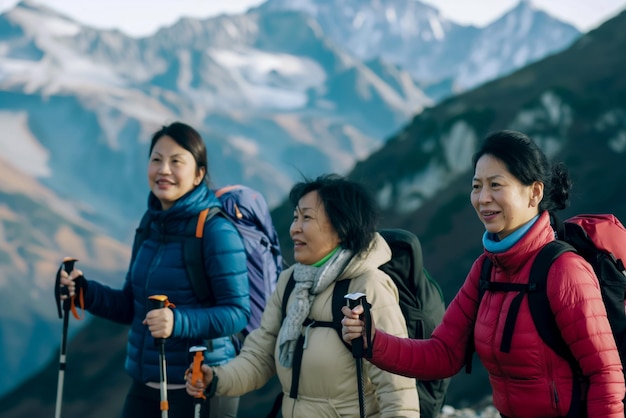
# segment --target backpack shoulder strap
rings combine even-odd
[[[341,323],[342,315],[341,310],[344,305],[344,295],[348,293],[350,279],[345,279],[335,283],[333,290],[332,301],[332,322],[320,321],[314,321],[307,317],[303,324],[304,326],[313,328],[318,327],[327,327],[334,328],[338,334],[339,338],[349,351],[352,347],[343,341],[341,330]],[[289,396],[293,399],[297,399],[301,370],[301,366],[306,336],[301,334],[297,340],[293,358],[292,369],[292,383]],[[295,281],[292,273],[288,280],[283,297],[282,306],[282,314],[283,322],[286,316],[287,302],[295,286]]]
[[[151,225],[150,216],[147,210],[142,217],[139,225],[136,231],[133,243],[131,255],[131,259],[130,264],[132,265],[136,257],[138,251],[142,244],[148,237],[150,233],[150,223]]]
[[[556,233],[557,240],[568,240],[567,235],[566,227],[563,221],[554,213],[550,211],[550,223]]]
[[[343,317],[341,310],[344,305],[344,297],[348,292],[349,286],[351,279],[346,279],[335,282],[332,298],[332,327],[336,329],[342,341],[341,324],[341,320]],[[283,321],[285,319],[286,315],[288,300],[295,286],[295,280],[292,273],[287,282],[283,296],[281,307]],[[314,327],[319,326],[329,326],[331,325],[325,322],[316,321],[317,325],[313,325]],[[349,350],[351,346],[344,342],[344,343]]]
[[[340,340],[348,350],[352,350],[351,346],[343,340],[341,321],[343,317],[342,308],[346,305],[344,296],[349,293],[349,286],[352,279],[344,279],[339,281],[335,282],[332,299],[332,322]]]
[[[483,263],[481,267],[481,273],[479,283],[479,287],[478,304],[479,306],[485,293],[489,288],[491,281],[491,275],[493,263],[489,257],[485,257]]]
[[[530,274],[528,303],[533,321],[543,341],[559,355],[567,360],[573,365],[577,363],[571,352],[562,338],[560,330],[558,328],[554,314],[551,310],[547,293],[547,279],[549,270],[554,261],[561,255],[566,252],[576,252],[573,246],[563,241],[557,240],[549,243],[542,248],[533,263]]]
[[[547,293],[547,279],[549,270],[553,262],[561,255],[566,252],[577,252],[573,246],[564,241],[557,240],[549,243],[542,248],[533,263],[530,274],[528,300],[529,307],[534,324],[542,340],[561,357],[567,360],[574,373],[581,376],[580,366],[564,340],[556,322],[555,316],[551,309]],[[582,395],[582,389],[579,381],[575,378],[572,393],[572,400],[566,417],[578,417]]]
[[[481,273],[479,283],[478,305],[479,307],[485,292],[489,286],[491,279],[491,272],[493,264],[489,257],[484,257],[484,259],[481,268]],[[473,328],[466,348],[465,359],[465,370],[467,374],[470,374],[472,370],[472,365],[473,355],[475,351],[474,333]]]
[[[185,238],[183,242],[183,255],[186,269],[193,289],[199,301],[204,304],[210,304],[212,295],[209,284],[205,274],[203,241],[204,229],[206,222],[216,215],[222,212],[218,206],[204,209],[200,212],[197,218],[191,218],[188,223],[185,230]]]
[[[295,287],[295,280],[293,276],[293,272],[292,272],[288,279],[284,292],[282,301],[281,306],[282,317],[281,324],[284,320],[286,316],[286,315],[288,300]]]

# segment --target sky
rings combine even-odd
[[[44,5],[61,12],[84,24],[100,28],[116,28],[131,36],[144,36],[152,34],[161,27],[171,25],[184,16],[199,18],[204,18],[224,13],[241,13],[254,6],[261,4],[265,0],[28,0]],[[590,30],[626,8],[626,0],[531,0],[537,7],[575,26],[583,32]],[[516,5],[519,0],[421,0],[438,8],[444,17],[461,24],[472,24],[478,26],[483,26],[493,21]],[[0,0],[0,13],[14,6],[19,0]]]

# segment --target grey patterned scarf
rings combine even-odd
[[[278,338],[279,346],[279,361],[282,366],[288,368],[292,366],[294,350],[297,340],[300,335],[302,324],[309,314],[312,303],[316,295],[324,291],[339,275],[348,263],[352,256],[352,251],[345,249],[340,249],[325,263],[318,268],[310,265],[296,264],[293,274],[295,284],[293,292],[294,300],[288,307],[286,315],[279,332]]]

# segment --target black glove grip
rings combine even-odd
[[[348,302],[348,307],[351,309],[359,305],[363,305],[364,309],[364,313],[359,316],[362,321],[365,316],[365,308],[367,304],[366,298],[364,294],[353,294],[349,295],[345,295]],[[364,354],[363,338],[359,337],[352,340],[351,345],[353,358],[362,358]]]

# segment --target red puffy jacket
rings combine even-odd
[[[539,250],[555,238],[547,213],[543,213],[527,233],[508,251],[496,254],[485,251],[474,263],[464,284],[447,309],[441,325],[434,330],[432,338],[425,340],[402,339],[377,331],[374,342],[372,362],[379,367],[402,375],[424,379],[438,379],[455,375],[464,365],[466,346],[474,327],[476,352],[488,372],[493,391],[493,401],[496,408],[506,417],[553,417],[566,415],[571,402],[573,377],[570,365],[543,342],[533,323],[527,302],[522,302],[515,326],[509,354],[501,352],[500,346],[509,306],[518,292],[486,292],[478,307],[478,284],[484,256],[493,260],[492,280],[496,282],[527,283],[532,263]],[[589,381],[587,409],[589,417],[606,418],[623,418],[625,387],[622,366],[602,301],[598,283],[591,267],[583,258],[573,253],[566,253],[556,260],[549,271],[547,291],[551,307],[562,335]]]

